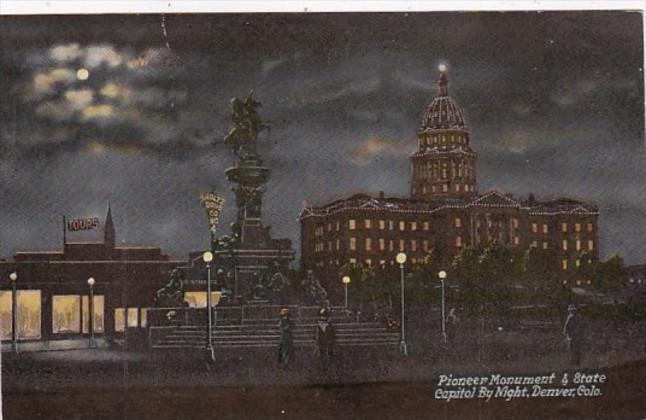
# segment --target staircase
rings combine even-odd
[[[214,348],[250,348],[277,347],[280,339],[280,333],[277,320],[245,320],[240,323],[219,324],[214,326],[212,334],[212,344]],[[399,341],[399,332],[388,330],[382,322],[353,322],[333,320],[333,324],[336,329],[336,346],[396,346]],[[206,325],[175,325],[164,327],[150,327],[150,349],[171,349],[204,348],[207,340]],[[312,319],[306,319],[295,323],[294,334],[294,345],[298,347],[314,346],[316,321]]]

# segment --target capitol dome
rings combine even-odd
[[[445,69],[441,68],[439,78],[437,82],[438,90],[438,94],[428,106],[424,115],[420,131],[431,129],[465,129],[466,125],[463,112],[459,105],[448,95],[448,81]]]

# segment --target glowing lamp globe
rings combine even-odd
[[[14,282],[17,280],[18,276],[16,272],[12,272],[9,276],[10,280]]]
[[[439,270],[438,277],[441,279],[439,280],[444,280],[447,276],[447,275],[446,271],[442,270],[440,272]]]
[[[351,282],[351,278],[350,277],[346,275],[347,276],[343,276],[342,281],[343,284],[349,284]]]
[[[400,264],[404,264],[406,261],[407,257],[405,253],[401,252],[396,255],[396,262]]]
[[[447,65],[443,63],[439,64],[438,68],[440,72],[444,72],[447,71]]]
[[[88,285],[92,287],[95,283],[95,279],[93,277],[89,277],[87,281]]]
[[[213,260],[213,256],[212,252],[208,251],[204,252],[202,257],[204,262],[208,263],[212,261]]]

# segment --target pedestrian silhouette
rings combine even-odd
[[[316,346],[315,351],[318,356],[322,366],[327,368],[333,357],[336,338],[335,328],[330,321],[329,312],[325,307],[319,311],[319,319],[316,328]]]
[[[573,304],[568,305],[568,315],[564,325],[563,332],[564,336],[566,337],[570,361],[570,365],[575,366],[580,365],[582,358],[584,340],[584,321],[581,315],[577,313],[577,307]]]
[[[280,333],[280,341],[278,351],[278,364],[283,367],[285,367],[289,364],[293,350],[293,333],[294,325],[291,319],[291,314],[288,308],[281,308],[280,313],[279,327]]]

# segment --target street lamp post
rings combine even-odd
[[[446,271],[442,270],[438,274],[441,284],[441,303],[442,325],[442,335],[441,342],[445,344],[447,343],[446,323],[445,308],[445,280],[447,276]]]
[[[400,351],[404,356],[408,355],[407,345],[405,339],[405,303],[404,264],[406,261],[407,257],[405,253],[401,252],[396,255],[396,260],[400,265],[400,271],[401,275],[400,279],[401,299],[401,328],[400,347]]]
[[[95,279],[91,276],[87,281],[89,288],[89,302],[88,306],[89,316],[89,331],[90,335],[89,344],[89,348],[96,349],[96,343],[94,335],[94,293],[93,288],[95,283]]]
[[[17,354],[17,297],[16,282],[18,278],[17,272],[13,271],[9,276],[12,284],[12,351]]]
[[[213,259],[213,255],[211,251],[207,251],[203,253],[203,260],[206,264],[207,272],[207,295],[206,299],[207,313],[207,343],[206,348],[207,364],[209,367],[211,363],[215,362],[215,358],[214,351],[212,344],[212,319],[211,284],[211,269],[210,264]]]
[[[347,310],[348,306],[348,286],[351,281],[351,279],[348,275],[344,275],[342,279],[342,283],[344,284],[345,290],[345,307]]]

